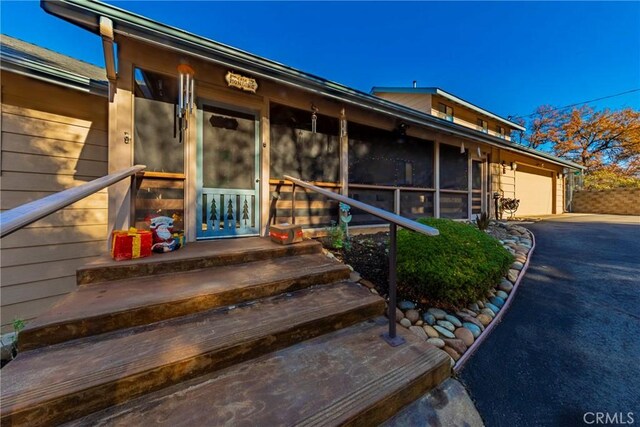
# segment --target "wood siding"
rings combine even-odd
[[[57,86],[7,72],[2,72],[1,137],[1,210],[7,210],[56,192],[90,181],[107,173],[107,99]],[[107,231],[107,194],[105,190],[82,200],[2,239],[0,262],[2,267],[1,296],[1,321],[3,331],[7,331],[15,318],[27,320],[34,318],[56,302],[59,297],[76,288],[75,270],[105,252]]]

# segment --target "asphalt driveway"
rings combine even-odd
[[[537,245],[528,271],[510,308],[498,326],[467,363],[460,375],[487,426],[553,426],[596,425],[596,412],[608,413],[610,422],[615,415],[619,425],[640,424],[640,217],[625,216],[569,214],[525,226],[534,232]],[[631,423],[628,417],[629,412],[633,413]]]

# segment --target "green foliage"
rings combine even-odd
[[[484,296],[488,290],[498,283],[513,261],[513,257],[492,237],[472,226],[446,219],[425,218],[418,221],[438,229],[441,235],[436,236],[427,236],[401,229],[398,234],[398,280],[401,291],[405,296],[419,300],[424,299],[447,305],[459,306],[476,300]]]
[[[632,176],[625,175],[617,171],[608,169],[603,169],[590,172],[584,177],[584,189],[591,190],[602,190],[620,188],[640,188],[640,178]]]
[[[23,319],[18,318],[14,318],[13,323],[13,328],[15,333],[14,338],[14,342],[16,341],[19,334],[21,330],[25,328],[25,323]]]
[[[476,219],[476,224],[479,230],[486,230],[488,227],[490,223],[490,218],[489,214],[485,211],[480,214]]]
[[[345,234],[341,225],[337,225],[335,221],[331,221],[331,226],[327,229],[328,235],[330,242],[331,247],[335,249],[339,249],[343,248],[344,243],[345,239]]]

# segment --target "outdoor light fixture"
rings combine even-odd
[[[404,144],[408,126],[405,122],[400,122],[395,130],[395,132],[397,135],[397,143],[400,144]]]
[[[178,104],[176,113],[179,123],[180,134],[179,137],[179,141],[183,143],[184,133],[188,126],[188,116],[193,111],[194,103],[194,70],[188,64],[180,64],[177,68],[179,73],[178,96]]]
[[[517,163],[515,162],[511,162],[511,166],[510,164],[511,170],[515,171],[517,168]]]
[[[463,154],[464,154],[466,150],[465,147],[464,142],[462,142],[460,148],[460,153]]]
[[[477,148],[477,155],[480,159],[482,156],[482,152],[479,146]]]
[[[502,161],[501,163],[503,174],[506,174],[506,167],[507,165],[505,161]]]

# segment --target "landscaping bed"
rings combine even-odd
[[[533,237],[529,231],[515,222],[492,222],[483,233],[496,239],[497,243],[512,255],[504,275],[477,298],[464,304],[454,304],[451,300],[424,295],[419,299],[409,283],[398,284],[398,307],[395,320],[415,334],[447,352],[456,363],[497,317],[509,299],[514,287],[526,264],[533,245]],[[346,248],[333,249],[331,239],[322,239],[328,256],[339,260],[351,266],[355,272],[352,278],[370,288],[372,292],[387,298],[388,278],[388,233],[352,236]],[[465,227],[475,227],[472,223]],[[399,266],[403,261],[399,258]]]

